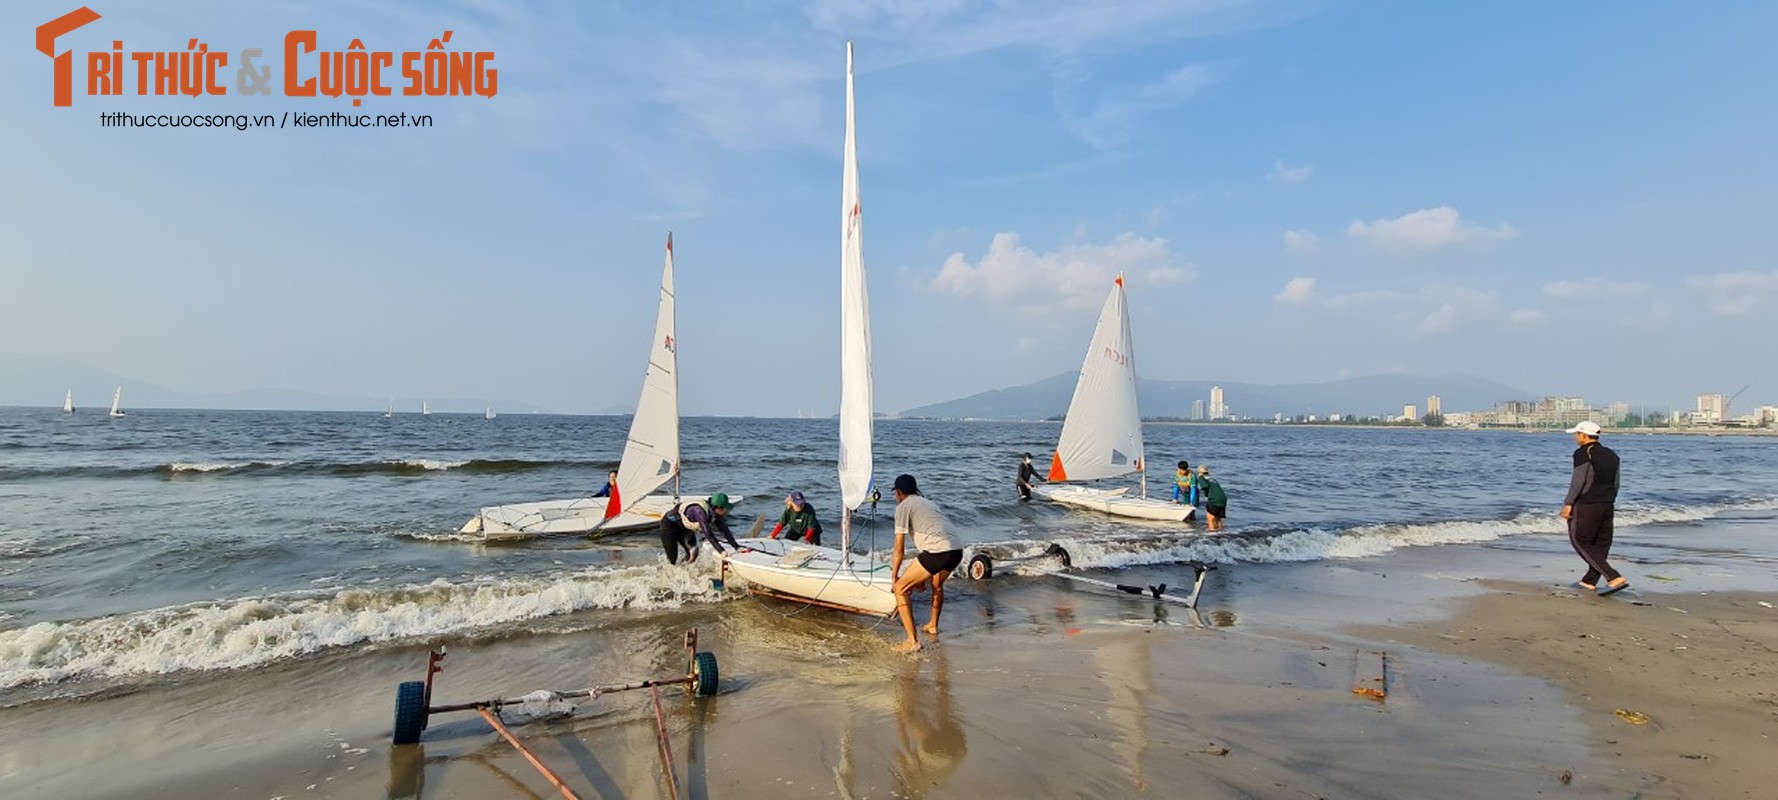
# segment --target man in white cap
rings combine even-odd
[[[1577,447],[1573,454],[1573,472],[1561,515],[1567,522],[1571,545],[1587,564],[1588,569],[1577,585],[1583,589],[1597,590],[1600,596],[1613,594],[1629,586],[1628,581],[1607,562],[1612,541],[1614,505],[1619,486],[1619,457],[1614,451],[1599,442],[1600,426],[1593,421],[1583,421],[1565,432],[1573,434]],[[1603,577],[1607,585],[1600,590],[1598,583]]]

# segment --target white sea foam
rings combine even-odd
[[[404,459],[384,461],[389,464],[413,467],[419,467],[431,471],[444,471],[464,466],[470,462],[466,460],[442,460],[421,458],[419,459]]]
[[[1487,543],[1519,535],[1562,535],[1566,525],[1556,512],[1536,512],[1501,520],[1475,520],[1423,523],[1366,525],[1338,531],[1313,527],[1266,534],[1244,534],[1237,528],[1223,534],[1140,535],[1056,539],[1069,553],[1073,566],[1100,569],[1194,561],[1210,563],[1269,563],[1371,558],[1408,547]],[[1778,497],[1730,504],[1694,506],[1637,506],[1618,508],[1614,522],[1619,529],[1635,525],[1696,523],[1730,512],[1778,509]],[[1055,561],[1039,561],[1016,565],[1014,570],[1026,573],[1055,569]],[[1026,556],[1039,554],[1046,543],[1016,544],[1008,555]]]
[[[441,579],[424,584],[378,589],[353,588],[331,593],[284,594],[164,608],[87,620],[40,624],[0,632],[0,688],[99,677],[109,678],[247,667],[334,648],[477,630],[596,608],[662,609],[721,599],[710,590],[707,570],[657,564],[522,578],[480,578],[454,583]]]
[[[173,462],[166,465],[167,470],[176,473],[204,473],[228,471],[253,467],[263,467],[280,466],[288,462],[251,461],[253,462]]]

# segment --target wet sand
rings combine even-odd
[[[597,623],[597,630],[454,640],[433,702],[448,703],[682,673],[679,636],[693,626],[721,660],[722,694],[708,699],[664,696],[681,797],[1577,797],[1758,797],[1778,779],[1773,649],[1778,646],[1778,612],[1757,604],[1772,594],[1699,594],[1697,569],[1663,596],[1633,569],[1636,592],[1601,600],[1538,584],[1453,578],[1437,565],[1464,560],[1467,572],[1510,575],[1569,566],[1543,553],[1429,547],[1366,561],[1232,567],[1213,574],[1200,612],[1085,589],[1051,578],[1010,576],[952,583],[940,640],[916,657],[892,654],[897,625],[748,598],[665,614],[611,613],[552,621],[552,629]],[[419,746],[391,747],[389,731],[395,684],[423,677],[424,647],[330,655],[248,672],[197,675],[134,692],[0,709],[0,795],[8,797],[552,797],[555,791],[473,713],[435,716]],[[602,696],[576,716],[514,727],[582,797],[667,797],[647,692]],[[1387,650],[1387,697],[1380,701],[1353,693],[1373,649]],[[1649,715],[1648,725],[1630,725],[1611,713],[1619,707]]]

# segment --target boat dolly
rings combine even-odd
[[[1100,580],[1068,572],[1073,567],[1071,555],[1060,544],[1050,543],[1040,554],[1026,557],[1002,559],[998,561],[987,553],[978,551],[966,563],[966,574],[973,580],[984,580],[992,577],[996,562],[1003,565],[1055,558],[1061,565],[1060,569],[1047,570],[1041,574],[1139,596],[1146,595],[1157,601],[1178,603],[1195,609],[1208,572],[1217,570],[1216,566],[1194,561],[1185,563],[1194,570],[1193,586],[1188,596],[1183,597],[1167,593],[1168,585],[1164,583],[1155,585],[1135,586]]]
[[[657,733],[669,797],[679,797],[673,765],[673,755],[660,698],[660,686],[684,685],[689,695],[701,697],[717,694],[719,679],[718,662],[713,652],[697,650],[698,632],[694,629],[686,632],[684,639],[687,671],[685,675],[567,691],[540,691],[527,696],[492,699],[434,706],[431,702],[434,676],[443,670],[442,662],[447,655],[443,647],[428,652],[426,680],[404,682],[398,685],[393,728],[393,743],[399,745],[418,743],[433,714],[461,711],[476,711],[566,798],[577,798],[576,794],[500,720],[499,711],[506,706],[523,706],[540,700],[549,702],[578,698],[595,699],[603,694],[642,689],[650,690],[657,724]]]

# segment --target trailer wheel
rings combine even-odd
[[[1058,544],[1052,542],[1044,552],[1044,556],[1059,556],[1062,563],[1063,567],[1068,568],[1072,567],[1072,560],[1068,551]]]
[[[704,651],[695,653],[693,676],[694,680],[694,693],[698,696],[714,696],[717,692],[719,681],[719,672],[717,658],[713,652]]]
[[[984,580],[992,577],[992,560],[987,554],[977,554],[969,560],[967,567],[967,574],[973,580]]]
[[[421,681],[402,682],[398,687],[394,720],[393,738],[394,744],[410,744],[418,742],[427,723],[427,714],[425,698],[425,683]]]

